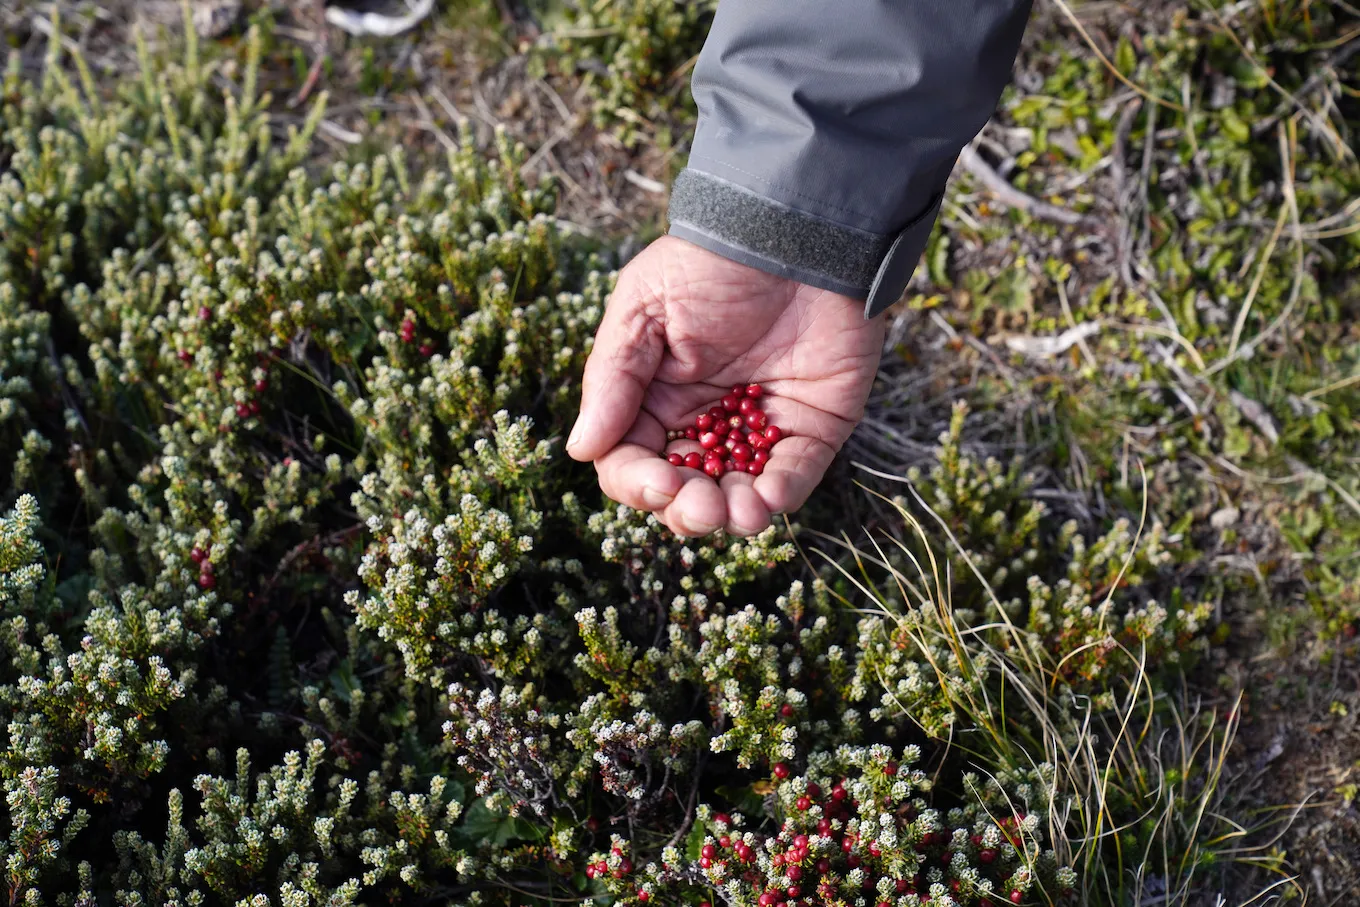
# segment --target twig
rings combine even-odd
[[[1036,217],[1072,226],[1096,224],[1097,219],[1041,201],[1017,189],[997,173],[977,152],[971,144],[964,147],[959,156],[959,163],[991,192],[1000,203],[1008,207],[1027,212]]]

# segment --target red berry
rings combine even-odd
[[[890,777],[894,777],[898,771],[898,765],[894,762],[889,762],[884,769],[884,774]]]
[[[739,399],[734,395],[729,394],[722,397],[719,403],[728,414],[737,412],[739,405]]]
[[[766,892],[761,894],[757,900],[758,907],[772,907],[775,901],[774,896],[768,892]]]
[[[212,319],[213,315],[213,310],[205,305],[200,307],[198,314],[201,320],[206,322]]]
[[[787,763],[779,762],[773,766],[773,773],[778,779],[783,780],[787,779],[791,775],[791,771]]]
[[[421,344],[418,349],[421,356],[428,358],[433,355],[434,349],[433,345],[426,343],[428,344]]]
[[[993,902],[988,898],[981,898],[978,903],[978,907],[994,907]]]
[[[702,468],[705,473],[712,478],[717,479],[721,477],[725,471],[721,461],[716,459],[711,459],[704,463]]]
[[[411,319],[405,319],[400,326],[400,339],[406,343],[410,343],[414,341],[415,333],[415,324]]]
[[[738,437],[734,434],[729,434],[724,440],[724,446],[726,450],[731,451],[736,444],[741,443]]]
[[[862,860],[858,855],[852,854],[847,857],[847,866],[851,869],[858,868],[861,864]]]
[[[789,880],[796,881],[802,878],[802,871],[800,867],[796,865],[790,865],[786,867],[785,874]]]
[[[698,438],[701,447],[706,450],[710,450],[719,446],[721,442],[721,438],[712,431],[704,431]]]
[[[620,864],[620,871],[625,874],[631,873],[633,869],[633,865],[630,859],[624,858]]]
[[[745,389],[745,396],[752,398],[760,398],[763,394],[763,389],[760,384],[754,383],[746,385]]]
[[[716,422],[726,421],[728,414],[721,406],[714,406],[709,409],[707,413]]]
[[[725,438],[729,433],[730,427],[725,420],[718,420],[713,425],[711,431],[720,438]]]
[[[714,822],[730,826],[731,824],[731,819],[728,814],[720,812],[714,815]]]
[[[702,458],[700,454],[696,452],[692,452],[685,455],[684,460],[684,465],[689,468],[700,469],[703,465]]]
[[[708,413],[703,413],[696,417],[695,424],[697,429],[701,431],[707,431],[711,430],[715,421],[713,417]]]
[[[889,901],[880,901],[875,907],[892,907]]]
[[[262,393],[266,391],[268,387],[268,381],[264,377],[255,382],[254,388],[257,393]]]
[[[736,443],[731,449],[732,458],[743,463],[750,460],[753,454],[752,448],[748,445],[744,443]]]
[[[750,860],[753,852],[749,845],[743,842],[739,842],[736,846],[735,849],[738,859],[745,862]]]
[[[701,868],[706,869],[711,868],[713,862],[711,858],[704,856],[698,861]]]
[[[672,465],[678,467],[684,465],[684,456],[678,453],[672,453],[667,456],[668,462]]]
[[[684,429],[684,435],[687,440],[698,440],[699,437],[697,428],[691,426]]]
[[[590,879],[594,879],[596,876],[596,871],[594,866],[595,865],[591,864],[586,866],[585,871],[585,875]]]
[[[770,458],[769,452],[764,449],[755,449],[751,459],[751,464],[763,466]]]
[[[769,444],[761,431],[751,430],[746,435],[746,443],[755,450],[765,449]]]
[[[895,888],[897,893],[904,894],[909,890],[910,885],[906,879],[897,879],[895,882]]]
[[[703,857],[714,858],[717,854],[717,848],[711,844],[704,844],[701,850],[701,854]]]
[[[187,350],[180,350],[177,354],[179,360],[187,364],[193,361],[193,355]]]
[[[740,413],[744,415],[754,412],[758,410],[758,406],[755,401],[744,397],[739,400],[737,410]]]
[[[817,861],[816,865],[817,873],[824,874],[830,871],[831,863],[829,859],[825,858],[822,858]]]
[[[744,417],[739,414],[732,414],[727,417],[727,423],[730,429],[739,432],[744,428]]]
[[[838,782],[831,792],[832,799],[837,802],[845,800],[848,795],[842,785]]]
[[[814,782],[812,782],[807,785],[807,791],[809,795],[814,798],[817,798],[821,796],[821,789],[819,785]]]
[[[797,898],[801,893],[801,888],[797,885],[789,885],[785,890],[785,894],[790,898]]]
[[[795,710],[791,704],[786,703],[781,706],[780,712],[783,717],[788,718],[794,716]]]
[[[812,804],[812,802],[808,797],[804,796],[798,798],[795,805],[799,810],[804,811],[808,810]]]
[[[200,574],[198,581],[200,587],[206,590],[210,590],[215,587],[216,580],[213,574],[209,572],[204,572]]]
[[[248,409],[251,416],[257,415],[260,411],[260,407],[258,402],[254,400],[248,401]]]
[[[247,418],[250,414],[249,407],[244,403],[237,403],[235,406],[235,411],[239,418]]]
[[[1010,894],[1010,899],[1013,904],[1020,904],[1023,899],[1022,893],[1018,890],[1013,890]]]
[[[990,864],[996,859],[997,853],[994,849],[984,849],[979,852],[979,860],[985,864]]]
[[[745,418],[745,422],[748,427],[754,429],[764,429],[767,424],[767,417],[765,413],[758,410],[746,414]]]
[[[877,857],[881,856],[882,852],[880,844],[876,841],[869,843],[868,848],[869,852],[872,856]]]
[[[650,899],[650,895],[648,891],[644,889],[639,889],[637,896],[639,901],[644,902],[648,901]]]
[[[764,429],[765,437],[771,447],[783,438],[783,432],[777,425],[769,425]]]
[[[207,553],[200,547],[196,546],[191,549],[190,558],[195,564],[202,564],[207,557]]]

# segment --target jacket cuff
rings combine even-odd
[[[773,201],[736,184],[699,170],[685,169],[674,180],[669,207],[669,233],[735,261],[775,275],[866,301],[865,318],[876,316],[900,298],[922,254],[939,211],[941,194],[929,200],[923,212],[894,234],[878,234],[844,226]]]

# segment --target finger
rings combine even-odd
[[[664,439],[664,431],[656,420],[643,412],[619,443],[595,462],[601,490],[611,499],[640,510],[655,512],[669,505],[681,489],[686,476],[656,453]]]
[[[581,409],[567,444],[567,453],[578,461],[596,460],[615,447],[636,421],[644,396],[662,358],[665,348],[663,326],[652,314],[645,282],[627,277],[626,271],[611,297],[584,370]]]
[[[831,447],[816,439],[803,436],[792,436],[784,439],[774,446],[760,476],[756,477],[753,488],[770,513],[789,513],[801,507],[822,479],[834,459],[835,453]]]
[[[728,533],[738,536],[747,536],[759,533],[770,525],[771,519],[769,509],[753,487],[757,478],[748,474],[730,473],[722,476],[720,483],[726,498],[728,515],[726,527]]]
[[[689,537],[707,536],[727,523],[727,508],[724,494],[717,484],[709,477],[688,469],[682,469],[690,476],[671,504],[657,515],[676,534]]]

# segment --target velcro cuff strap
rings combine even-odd
[[[688,168],[675,179],[669,207],[670,234],[757,269],[866,301],[866,317],[877,315],[900,297],[921,255],[939,209],[939,198],[933,199],[924,212],[896,235],[877,234],[839,225],[775,202],[729,181]]]

